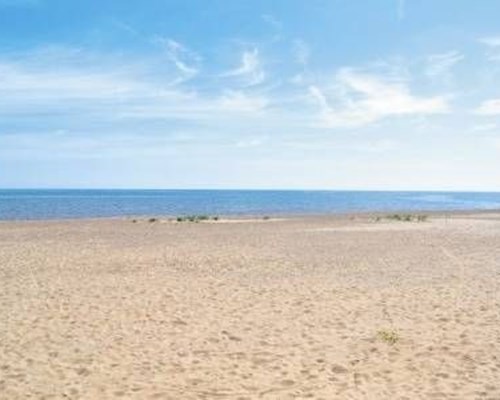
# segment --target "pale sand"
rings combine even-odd
[[[500,215],[482,213],[431,219],[426,223],[373,222],[367,217],[320,217],[239,223],[152,223],[123,220],[0,223],[0,398],[8,399],[382,399],[500,399]],[[396,344],[385,343],[379,332],[395,333]]]

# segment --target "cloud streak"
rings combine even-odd
[[[263,83],[265,79],[265,73],[262,66],[258,49],[256,48],[248,51],[244,51],[241,56],[241,61],[239,66],[222,74],[223,77],[235,78],[240,80],[245,86],[254,86]]]
[[[164,44],[167,56],[177,69],[179,73],[179,77],[172,82],[172,84],[178,84],[189,80],[195,77],[199,72],[201,57],[180,43],[172,39],[159,39],[160,42]]]
[[[492,99],[482,102],[480,106],[474,110],[474,113],[478,115],[485,116],[493,116],[500,115],[500,98],[498,99]]]
[[[500,36],[492,36],[488,37],[484,37],[479,39],[479,42],[486,46],[487,46],[488,50],[486,54],[489,60],[492,61],[500,61]]]
[[[442,77],[444,75],[448,74],[453,67],[460,62],[466,57],[461,53],[455,50],[447,52],[443,53],[435,54],[428,56],[428,65],[426,71],[426,75],[432,78]]]
[[[315,85],[309,86],[309,93],[312,98],[319,106],[322,126],[333,128],[338,127],[360,127],[389,117],[415,115],[429,115],[445,113],[450,110],[445,96],[419,97],[411,94],[408,86],[403,82],[394,82],[386,81],[379,76],[359,73],[345,67],[337,73],[335,80],[335,90],[325,90]]]
[[[38,57],[35,55],[16,60],[0,59],[0,86],[2,93],[0,100],[0,138],[6,131],[10,121],[19,121],[15,124],[36,132],[39,126],[54,130],[62,128],[72,131],[91,131],[93,135],[111,135],[118,131],[123,134],[138,129],[138,124],[142,122],[141,130],[170,132],[181,124],[188,125],[198,124],[210,129],[223,125],[236,129],[243,124],[247,125],[266,112],[271,101],[265,93],[252,93],[245,90],[224,89],[202,92],[179,85],[172,85],[172,81],[185,79],[190,69],[179,71],[179,78],[164,77],[161,70],[153,74],[149,69],[133,65],[126,65],[120,60],[97,66],[82,53],[74,60],[60,62],[64,57]],[[57,62],[57,68],[53,65],[52,58]],[[180,49],[174,44],[175,51]]]

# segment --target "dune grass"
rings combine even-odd
[[[395,221],[404,222],[425,222],[428,220],[428,216],[424,214],[392,214],[384,217],[378,216],[375,219],[376,222],[379,222],[384,219]]]
[[[218,221],[220,217],[216,216],[203,215],[205,214],[201,215],[196,215],[178,216],[176,219],[177,222],[190,222],[197,223],[210,220],[214,221]]]
[[[377,332],[377,337],[384,342],[390,345],[393,345],[397,343],[400,339],[398,333],[393,330],[390,330],[384,329]]]

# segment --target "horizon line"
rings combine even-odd
[[[338,188],[254,188],[250,187],[236,188],[212,188],[208,187],[204,188],[170,188],[148,187],[144,188],[136,187],[49,187],[0,187],[0,191],[20,190],[21,191],[39,190],[56,191],[83,191],[87,190],[92,191],[218,191],[222,192],[237,191],[253,191],[270,192],[274,191],[289,192],[389,192],[423,192],[446,193],[500,193],[500,189],[399,189],[392,188],[386,189]]]

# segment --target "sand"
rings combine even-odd
[[[374,221],[370,216],[289,218],[265,221],[248,219],[241,223],[176,223],[123,219],[43,222],[0,222],[0,399],[390,399],[500,399],[500,214],[484,213],[442,217],[436,215],[426,222]]]

